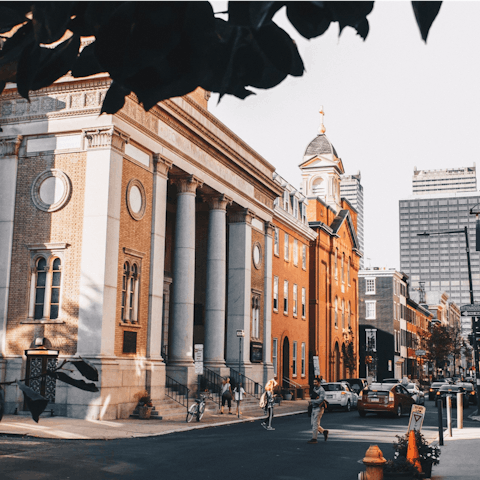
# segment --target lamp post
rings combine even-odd
[[[471,268],[470,253],[468,235],[468,228],[466,225],[463,229],[433,232],[429,232],[425,231],[422,233],[417,234],[417,236],[427,236],[438,235],[459,234],[464,233],[465,237],[465,241],[467,258],[468,274],[469,284],[470,304],[474,305],[474,299]],[[474,351],[475,370],[476,386],[476,395],[477,399],[480,399],[479,370],[479,362],[476,335],[476,328],[477,318],[472,316],[473,347]],[[480,404],[477,400],[477,405],[480,405]]]

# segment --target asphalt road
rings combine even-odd
[[[387,459],[393,457],[392,445],[396,435],[406,433],[409,415],[404,415],[401,419],[369,415],[362,419],[355,410],[351,412],[337,411],[326,413],[321,424],[331,432],[327,443],[319,436],[319,444],[306,444],[311,437],[309,418],[306,414],[274,418],[275,431],[268,432],[262,428],[259,421],[197,430],[156,437],[109,441],[68,441],[31,439],[16,437],[0,438],[0,476],[2,480],[49,480],[170,479],[180,480],[187,479],[244,480],[265,478],[283,480],[316,479],[355,480],[359,471],[365,470],[361,460],[370,444],[377,444]],[[423,432],[426,436],[433,438],[438,430],[436,426],[437,412],[432,402],[428,402]],[[465,416],[474,411],[471,406]]]

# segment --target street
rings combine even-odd
[[[311,445],[306,443],[311,437],[309,417],[305,414],[274,418],[275,431],[269,432],[262,428],[259,421],[190,431],[155,437],[108,441],[83,441],[49,440],[14,437],[0,437],[0,447],[2,479],[27,480],[51,479],[56,480],[113,479],[118,478],[217,479],[222,475],[231,480],[266,477],[284,480],[314,478],[315,472],[322,472],[322,478],[334,478],[340,480],[355,480],[359,471],[364,470],[362,460],[369,445],[377,443],[387,459],[392,458],[394,437],[406,433],[409,415],[404,415],[401,419],[372,415],[361,418],[356,410],[350,412],[337,411],[325,413],[321,424],[331,432],[327,443],[320,434],[318,444]],[[435,438],[438,430],[436,426],[437,412],[432,402],[428,401],[423,433],[429,439]],[[465,413],[465,428],[469,423],[467,416],[475,410],[471,406]]]

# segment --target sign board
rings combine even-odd
[[[415,352],[416,356],[424,356],[426,355],[426,351],[424,350],[419,349],[421,350],[416,350]]]
[[[413,430],[420,432],[423,425],[424,418],[426,409],[424,406],[418,405],[413,405],[412,408],[408,426],[408,431]]]
[[[319,376],[320,374],[319,357],[317,356],[313,356],[314,375],[315,376]]]
[[[195,370],[195,374],[202,375],[203,373],[203,357],[204,345],[202,344],[195,344],[194,347],[194,354]]]
[[[236,330],[236,336],[239,337],[244,337],[245,335],[245,334],[244,330]]]
[[[470,304],[468,305],[464,305],[460,307],[461,315],[462,316],[468,316],[473,317],[480,316],[480,304]]]

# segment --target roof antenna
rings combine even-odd
[[[319,134],[325,134],[326,130],[326,129],[323,122],[324,114],[323,105],[322,105],[319,112],[321,116],[321,122],[318,132],[319,130]]]

